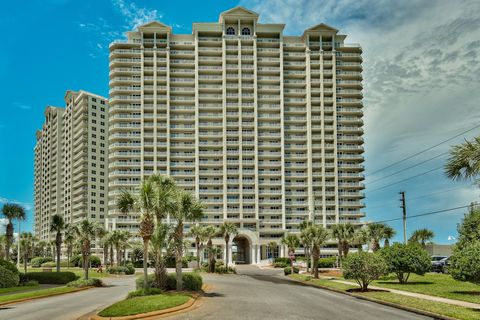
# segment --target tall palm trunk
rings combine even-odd
[[[27,270],[27,263],[28,255],[27,250],[24,250],[24,258],[23,256],[24,262],[24,273],[26,276]]]
[[[149,238],[143,238],[143,245],[144,243],[143,252],[143,262],[144,280],[144,289],[148,289],[149,285],[148,278],[148,246]]]
[[[200,269],[200,242],[197,236],[196,241],[196,248],[197,264],[197,268]]]
[[[176,253],[175,257],[176,273],[176,289],[179,291],[183,289],[182,274],[182,268],[183,246],[183,223],[179,222],[178,222],[175,233],[175,236],[177,243],[175,247],[175,251]]]
[[[121,255],[119,246],[116,246],[116,262],[117,266],[120,266],[121,260]]]
[[[114,255],[113,244],[111,244],[110,247],[110,266],[113,266],[114,262]]]
[[[318,272],[318,262],[320,254],[320,251],[318,246],[316,245],[314,245],[312,249],[313,265],[313,273],[315,278],[317,278],[319,277]]]
[[[226,248],[225,247],[226,253],[226,262],[225,264],[228,269],[229,263],[229,252],[228,248],[229,242],[229,238],[228,234],[225,238]]]
[[[209,262],[209,273],[214,273],[215,271],[215,266],[213,261],[214,259],[213,254],[211,248],[212,250],[212,241],[210,238],[207,243],[208,258]]]
[[[108,256],[108,245],[104,245],[103,248],[103,263],[106,267],[107,264]]]
[[[13,242],[13,225],[10,219],[8,225],[7,223],[6,232],[6,243],[5,247],[6,253],[5,251],[6,260],[9,261],[10,261],[10,248]]]
[[[83,263],[84,273],[84,279],[87,280],[88,280],[89,261],[90,242],[89,241],[85,241],[83,245],[82,252]]]
[[[308,274],[309,271],[309,250],[308,246],[304,246],[305,257],[306,265],[306,270]]]
[[[57,258],[56,265],[56,271],[59,272],[60,272],[60,263],[61,245],[62,241],[61,237],[61,233],[59,232],[57,232],[56,237],[56,254]]]
[[[71,268],[70,267],[70,262],[71,252],[72,250],[71,245],[68,245],[67,250],[67,269]]]

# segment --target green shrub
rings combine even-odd
[[[144,276],[142,275],[136,278],[136,288],[137,290],[145,288],[144,287]],[[148,277],[148,287],[151,288],[155,287],[155,278],[154,274],[149,274]]]
[[[219,274],[236,274],[236,269],[232,267],[220,266],[221,267],[216,267],[215,272]]]
[[[289,265],[290,263],[290,259],[287,257],[276,257],[278,258],[274,258],[274,263],[285,263]]]
[[[186,290],[197,291],[201,290],[203,282],[201,275],[197,273],[190,273],[182,273],[183,283],[183,288]],[[167,279],[167,290],[176,290],[176,273],[169,273]],[[136,280],[136,286],[137,290],[144,288],[144,281],[143,276],[139,276]],[[153,274],[148,275],[149,288],[155,288],[155,279]]]
[[[107,268],[107,273],[114,274],[123,274],[130,275],[135,273],[135,269],[132,265],[129,265],[125,266],[115,266]]]
[[[480,262],[480,241],[473,241],[469,243],[463,243],[461,249],[456,246],[453,252],[453,254],[449,261],[448,271],[454,279],[462,281],[468,281],[473,283],[480,284],[480,270],[479,266]]]
[[[288,267],[284,268],[284,274],[287,275],[291,274],[291,267]],[[294,273],[299,273],[299,269],[296,267],[294,267]]]
[[[65,286],[70,287],[80,288],[93,286],[96,287],[102,287],[103,285],[103,283],[101,279],[95,278],[89,278],[88,280],[82,279],[80,279],[73,281],[70,282]]]
[[[0,288],[6,288],[18,286],[20,281],[18,273],[15,273],[9,269],[6,268],[2,266],[0,266]]]
[[[321,268],[330,268],[334,267],[334,266],[336,262],[336,258],[334,257],[330,257],[332,258],[320,258],[318,261],[318,267]]]
[[[81,255],[76,255],[71,258],[70,261],[71,266],[79,267],[82,268],[83,266],[83,259]],[[100,258],[94,255],[91,255],[89,258],[89,264],[92,268],[96,268],[101,265],[101,261]]]
[[[135,274],[135,266],[134,268],[133,264],[127,264],[126,266],[127,270],[125,274],[130,275],[131,275]]]
[[[414,243],[404,244],[396,243],[391,246],[383,248],[380,253],[387,265],[389,272],[395,273],[400,283],[407,283],[409,277],[412,272],[419,275],[423,275],[431,269],[430,254],[418,244]]]
[[[172,256],[168,256],[167,258],[166,256],[165,263],[167,268],[175,268],[175,258]],[[188,262],[189,262],[187,257],[184,257],[182,260],[182,268],[187,268],[188,266]]]
[[[0,267],[1,267],[5,268],[9,270],[15,274],[19,274],[19,272],[15,264],[9,261],[4,260],[0,260]]]
[[[285,268],[289,266],[289,263],[281,262],[274,262],[273,265],[274,268]]]
[[[42,264],[41,265],[42,268],[52,268],[56,267],[56,263],[52,261],[50,262],[46,262]]]
[[[32,280],[25,282],[20,284],[20,285],[25,286],[38,286],[39,283],[37,282],[39,281]]]
[[[150,288],[148,289],[138,289],[134,291],[129,292],[127,298],[127,299],[130,298],[141,296],[145,296],[152,295],[161,294],[163,291],[157,288]]]
[[[354,253],[350,254],[343,260],[342,265],[343,276],[347,279],[354,279],[361,287],[362,291],[368,291],[368,285],[373,281],[388,273],[388,268],[383,258],[377,253],[361,252],[359,253]]]
[[[27,272],[26,277],[27,281],[34,280],[41,284],[66,284],[73,281],[77,279],[77,276],[72,272]]]
[[[37,257],[32,259],[31,259],[30,263],[32,268],[40,268],[43,263],[50,262],[54,260],[50,257]]]

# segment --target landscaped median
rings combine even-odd
[[[356,297],[408,310],[425,314],[442,319],[461,319],[463,320],[480,318],[480,310],[438,302],[412,297],[397,294],[387,291],[388,289],[384,291],[373,290],[365,292],[358,291],[359,286],[353,283],[348,284],[337,282],[333,279],[315,279],[311,276],[299,274],[288,275],[292,279],[309,285],[331,290]]]
[[[52,296],[84,290],[91,287],[78,288],[61,286],[61,287],[50,288],[46,289],[41,289],[32,291],[15,293],[7,295],[0,296],[0,306],[3,305],[21,302],[24,301]]]

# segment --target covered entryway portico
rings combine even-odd
[[[237,234],[229,244],[228,253],[229,251],[229,261],[238,264],[256,264],[260,263],[260,246],[259,239],[258,235],[254,232],[248,229],[243,229],[239,229]],[[225,253],[226,252],[224,249],[224,259],[226,258]]]

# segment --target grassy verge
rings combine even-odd
[[[105,268],[103,273],[100,273],[96,272],[96,269],[89,269],[88,276],[92,278],[102,278],[110,276],[110,274],[106,273],[106,272]],[[83,278],[84,273],[83,269],[74,267],[68,268],[64,267],[66,268],[61,268],[61,271],[67,271],[75,273],[78,277]],[[27,271],[30,272],[42,272],[44,268],[28,268]],[[56,268],[52,268],[52,272],[56,272]]]
[[[480,304],[480,286],[467,282],[457,281],[447,274],[438,274],[430,273],[423,276],[412,274],[406,284],[400,284],[395,276],[391,275],[388,277],[375,281],[370,285],[386,288],[418,293],[429,295],[470,302]]]
[[[105,317],[125,316],[161,310],[174,307],[184,304],[190,299],[190,295],[182,293],[176,293],[172,294],[164,294],[145,296],[131,298],[116,303],[108,307],[100,312],[99,315]]]
[[[23,286],[12,287],[8,288],[0,288],[0,294],[5,294],[7,293],[21,291],[34,289],[38,287],[38,284],[35,285]]]
[[[467,320],[480,318],[480,310],[477,310],[453,305],[400,295],[389,292],[369,292],[363,293],[357,292],[355,295],[363,296],[412,308],[458,319]],[[326,287],[336,289],[342,291],[346,291],[353,288],[358,288],[358,286],[353,284],[351,285],[339,283],[328,279],[314,279],[309,276],[303,275],[292,275],[291,278],[315,285],[321,287]]]
[[[36,298],[48,296],[63,293],[74,291],[79,289],[67,287],[55,287],[57,288],[41,289],[22,293],[18,293],[7,295],[0,296],[0,303],[3,303],[16,300],[28,298]]]

